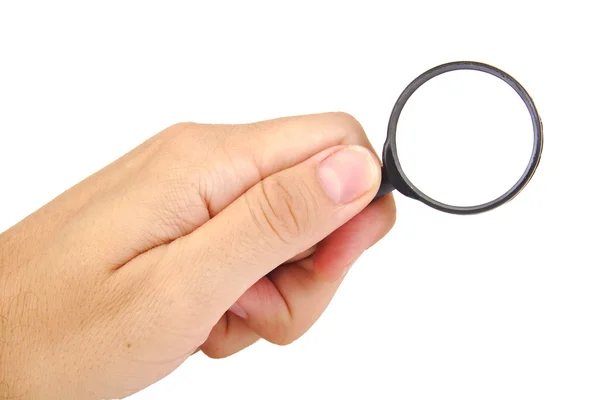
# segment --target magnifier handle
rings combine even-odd
[[[387,194],[393,191],[395,188],[389,180],[385,168],[382,167],[381,172],[381,181],[379,189],[374,199],[372,200],[374,201]]]

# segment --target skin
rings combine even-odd
[[[261,339],[279,345],[288,345],[303,335],[323,313],[351,265],[365,252],[394,226],[396,210],[391,194],[372,202],[380,182],[380,163],[358,121],[344,113],[329,113],[277,119],[242,125],[214,125],[182,123],[171,126],[64,193],[0,235],[0,398],[91,399],[124,398],[165,377],[198,351],[212,358],[228,357]]]

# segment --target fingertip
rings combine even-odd
[[[318,166],[318,175],[319,181],[327,195],[337,204],[348,204],[356,200],[367,193],[376,191],[381,178],[381,172],[372,153],[367,148],[355,145],[341,147],[327,156]]]

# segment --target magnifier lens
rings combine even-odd
[[[473,70],[456,70],[443,73],[426,82],[414,92],[405,105],[398,120],[396,132],[396,144],[399,163],[409,181],[425,195],[444,204],[461,207],[478,205],[494,200],[512,188],[526,170],[531,157],[534,140],[532,132],[532,120],[526,105],[514,89],[500,79],[485,72]]]

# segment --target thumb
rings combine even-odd
[[[367,206],[376,195],[381,177],[381,167],[375,155],[364,147],[356,146],[336,146],[318,154],[301,163],[265,178],[233,202],[217,215],[195,231],[170,244],[170,261],[163,259],[165,268],[177,262],[177,277],[184,286],[182,295],[192,297],[192,303],[207,305],[208,311],[216,320],[254,283],[287,260],[313,246],[351,219]]]

